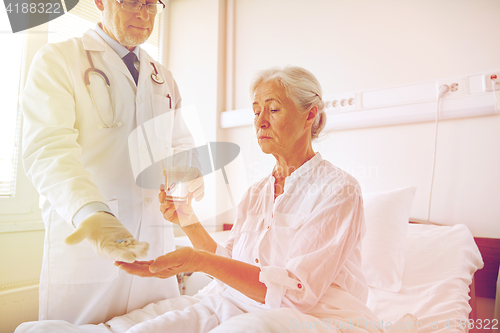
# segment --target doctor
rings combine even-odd
[[[93,0],[102,14],[102,22],[79,38],[74,38],[61,43],[45,45],[36,55],[31,66],[22,101],[24,121],[23,138],[23,160],[25,171],[40,194],[46,197],[42,212],[46,230],[39,296],[40,300],[39,319],[61,319],[76,324],[97,323],[142,307],[149,303],[179,295],[176,278],[151,280],[130,276],[112,264],[116,260],[131,262],[141,258],[155,258],[174,249],[172,229],[163,222],[157,199],[158,191],[140,188],[135,182],[133,167],[144,154],[151,155],[150,147],[130,134],[141,132],[153,118],[162,118],[161,127],[156,122],[154,128],[156,137],[167,148],[185,149],[192,148],[194,143],[179,111],[181,99],[177,86],[170,72],[150,57],[139,45],[145,42],[152,32],[155,17],[164,7],[163,3],[127,0]],[[191,181],[189,189],[197,201],[203,197],[204,186],[201,176]],[[192,168],[190,173],[199,176],[198,169]]]

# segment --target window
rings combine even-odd
[[[0,62],[4,65],[3,69],[4,73],[0,82],[0,89],[2,104],[2,120],[0,124],[0,222],[32,221],[41,219],[38,207],[38,195],[25,175],[19,158],[21,147],[21,115],[19,109],[19,93],[23,87],[27,60],[33,58],[34,52],[28,46],[29,35],[23,32],[12,34],[9,20],[6,11],[0,11],[0,43],[5,47],[0,55]],[[35,34],[39,37],[31,41],[34,46],[40,38],[40,34]],[[0,228],[0,232],[4,229]]]
[[[9,21],[6,12],[0,12],[0,45],[8,45],[8,52],[3,51],[0,55],[0,63],[9,65],[4,67],[5,74],[0,82],[0,89],[2,96],[2,120],[0,124],[0,197],[9,197],[14,196],[15,192],[16,160],[18,144],[16,137],[19,132],[17,124],[18,112],[18,100],[21,72],[24,39],[25,35],[18,35],[12,34]]]

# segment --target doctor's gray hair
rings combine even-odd
[[[252,99],[257,86],[264,82],[273,80],[277,82],[285,88],[287,95],[294,103],[300,113],[308,112],[312,107],[316,105],[318,110],[317,114],[311,129],[311,139],[316,139],[326,124],[326,114],[324,110],[324,103],[322,99],[322,89],[318,80],[313,74],[304,68],[293,66],[287,66],[282,68],[274,67],[257,72],[250,84],[250,94]]]

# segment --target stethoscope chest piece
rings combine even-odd
[[[151,74],[151,77],[154,82],[158,84],[163,84],[165,82],[163,78],[161,78],[158,74],[158,72],[154,63],[152,62],[150,62],[150,63],[154,69],[154,73]]]
[[[163,84],[165,82],[163,78],[159,77],[157,74],[153,73],[151,75],[152,80],[158,84]]]

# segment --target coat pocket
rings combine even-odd
[[[286,258],[291,248],[293,248],[296,235],[299,233],[300,227],[304,222],[304,218],[303,218],[297,214],[289,214],[275,213],[271,228],[271,238],[275,240],[273,243],[273,250],[277,255],[279,257]]]
[[[296,213],[295,214],[291,214],[275,213],[274,220],[273,222],[276,227],[287,227],[293,229],[297,229],[304,223],[305,217]]]
[[[171,147],[172,138],[172,134],[174,125],[175,111],[171,110],[170,106],[171,102],[167,97],[162,95],[156,94],[152,94],[153,123],[155,137],[160,140],[169,143],[169,147]]]

